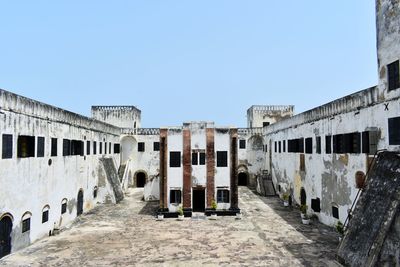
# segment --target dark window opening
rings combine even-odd
[[[332,216],[337,219],[339,219],[339,210],[337,206],[332,206]]]
[[[71,140],[71,155],[77,155],[84,156],[84,143],[83,141],[75,140]]]
[[[332,152],[332,136],[325,136],[325,150],[326,154],[331,154]]]
[[[146,174],[144,172],[140,172],[136,174],[136,187],[139,188],[144,188],[146,184]]]
[[[63,156],[70,156],[71,154],[71,141],[67,139],[63,139]]]
[[[275,148],[275,153],[277,153],[277,141],[274,142]]]
[[[361,135],[358,131],[354,133],[344,134],[334,135],[333,138],[333,152],[336,153],[360,153],[361,151]]]
[[[377,131],[366,131],[362,133],[362,153],[373,155],[375,154],[378,148],[379,136],[379,132]]]
[[[268,145],[265,145],[265,151],[267,154],[268,150]]]
[[[282,141],[283,143],[283,151],[285,154],[286,150],[286,140]]]
[[[388,90],[390,91],[395,89],[400,88],[400,83],[399,64],[399,60],[398,60],[394,62],[388,65],[387,64],[388,74]]]
[[[203,152],[201,152],[200,155],[200,165],[205,165],[206,158],[206,154]]]
[[[107,154],[107,142],[104,142],[104,154]]]
[[[139,142],[138,145],[138,152],[145,152],[145,143],[143,142]]]
[[[390,118],[388,119],[389,137],[389,145],[400,145],[400,117],[396,117],[394,118]]]
[[[19,158],[23,158],[34,157],[35,155],[35,137],[33,136],[20,136],[18,137],[17,154]]]
[[[43,137],[38,137],[37,140],[37,157],[44,157],[45,151],[45,138]]]
[[[266,127],[270,125],[270,122],[263,122],[263,127]]]
[[[153,151],[160,151],[160,143],[158,142],[154,142],[153,145]]]
[[[181,152],[170,152],[170,167],[181,167]]]
[[[229,197],[230,193],[229,190],[217,190],[217,203],[230,203],[230,199]]]
[[[239,148],[242,149],[246,149],[246,140],[240,140],[239,143]]]
[[[321,210],[320,203],[320,199],[318,198],[314,199],[311,199],[311,207],[314,212],[320,212]]]
[[[47,211],[43,211],[42,214],[42,223],[44,223],[48,221],[49,219],[49,210],[45,210]]]
[[[13,150],[13,136],[9,134],[3,134],[2,137],[2,157],[3,159],[7,159],[12,158]]]
[[[99,154],[102,154],[103,153],[102,149],[103,151],[103,143],[101,142],[99,142]]]
[[[89,155],[90,155],[91,152],[90,149],[91,146],[90,141],[87,141],[86,148],[86,154]]]
[[[243,172],[241,172],[240,174],[239,172],[238,179],[238,185],[241,186],[247,186],[248,184],[248,177],[247,173]]]
[[[279,141],[278,145],[279,149],[279,153],[283,152],[282,151],[281,147],[282,149],[282,146],[281,141]]]
[[[93,143],[93,154],[96,155],[97,153],[97,143],[95,140]]]
[[[298,138],[300,139],[296,139],[288,140],[288,152],[293,153],[304,153],[304,138]]]
[[[28,231],[30,231],[31,218],[26,218],[28,219],[24,219],[22,222],[22,233],[24,233]]]
[[[313,152],[313,143],[312,138],[306,138],[305,141],[305,153],[308,154],[312,154]]]
[[[109,144],[109,154],[112,154],[112,145],[110,141]]]
[[[67,203],[62,203],[61,210],[61,214],[65,214],[67,210]]]
[[[192,165],[198,165],[198,153],[197,152],[193,152],[192,155]]]
[[[114,144],[114,154],[120,154],[120,144]]]
[[[182,200],[181,202],[181,190],[170,190],[170,203],[173,204],[181,204]]]
[[[305,154],[300,154],[300,171],[306,171],[305,164]]]
[[[319,136],[317,137],[316,138],[316,152],[317,154],[321,154],[321,137]]]
[[[217,167],[226,167],[228,166],[227,157],[227,151],[217,151]]]
[[[51,138],[51,156],[53,157],[57,156],[58,152],[58,146],[57,148],[58,143],[57,138]]]
[[[96,197],[97,199],[98,189],[96,186],[93,191],[93,196],[94,200]]]

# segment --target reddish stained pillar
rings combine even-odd
[[[168,179],[167,175],[168,165],[168,129],[160,129],[160,209],[161,211],[165,211],[168,207]]]
[[[183,208],[187,210],[192,208],[192,203],[191,199],[192,197],[191,190],[192,184],[191,180],[192,174],[191,151],[191,134],[190,129],[184,129],[183,132]]]
[[[229,208],[233,210],[237,210],[239,209],[238,204],[238,133],[237,129],[231,129],[230,132],[230,144],[231,142],[230,149],[230,169],[231,191],[231,208]]]
[[[207,184],[207,208],[211,208],[212,203],[215,198],[215,155],[214,136],[215,130],[212,128],[207,128],[206,131],[206,152]]]

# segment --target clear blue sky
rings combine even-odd
[[[181,125],[182,121],[197,120],[215,121],[219,125],[246,126],[246,109],[254,104],[294,104],[298,113],[354,92],[377,84],[377,71],[374,0],[301,0],[274,1],[270,0],[208,0],[174,1],[170,0],[80,1],[40,1],[1,1],[0,9],[0,87],[13,92],[85,115],[90,115],[90,105],[134,105],[142,110],[142,127],[156,127],[170,125]]]

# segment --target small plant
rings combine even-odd
[[[211,209],[216,210],[217,208],[217,204],[214,199],[211,204]]]
[[[184,214],[183,208],[181,207],[179,207],[178,212],[179,216],[183,216]]]
[[[339,234],[343,235],[344,233],[344,226],[342,222],[340,221],[338,221],[336,225],[336,229]]]
[[[300,210],[302,214],[307,214],[308,206],[304,204],[300,206]]]
[[[288,201],[289,199],[289,195],[286,193],[285,192],[282,196],[283,201]]]

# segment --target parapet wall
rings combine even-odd
[[[140,128],[141,118],[141,111],[133,106],[92,106],[91,110],[92,112],[92,117],[96,119],[110,124],[116,126],[120,128]]]

